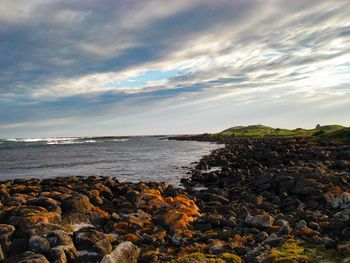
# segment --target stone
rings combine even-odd
[[[217,255],[222,253],[226,250],[225,249],[221,244],[215,244],[209,248],[209,253],[211,254],[215,254]]]
[[[90,202],[88,197],[85,195],[79,194],[77,194],[63,201],[61,206],[63,213],[67,213],[68,212],[73,213],[71,212],[82,213],[88,213],[92,211],[93,206]]]
[[[342,234],[343,238],[348,239],[350,239],[350,227],[347,227],[342,230]]]
[[[58,205],[58,203],[57,201],[53,199],[48,197],[41,196],[37,198],[30,199],[25,203],[28,205],[39,206],[46,207],[50,206],[54,206]]]
[[[246,220],[244,221],[248,224],[259,228],[267,228],[271,227],[274,221],[274,218],[271,216],[267,214],[262,214],[264,215],[257,215],[253,217],[254,216],[247,216]]]
[[[112,252],[112,246],[109,241],[107,235],[94,229],[83,229],[79,231],[74,233],[74,241],[78,250],[86,250],[88,251],[98,253],[96,254],[104,256],[102,255],[108,254]]]
[[[110,254],[106,255],[102,258],[101,263],[137,263],[137,260],[140,253],[140,249],[139,248],[128,241],[127,241],[118,245]]]
[[[323,243],[326,248],[329,249],[336,248],[337,246],[337,242],[334,240],[328,237],[324,237],[323,239]]]
[[[346,241],[348,242],[344,242],[340,244],[339,244],[337,248],[339,252],[345,254],[349,254],[350,252],[350,241]]]
[[[256,236],[256,240],[260,243],[262,242],[269,237],[268,233],[267,233],[263,231],[262,231]]]
[[[270,182],[274,177],[274,175],[269,173],[266,173],[266,174],[259,176],[255,182],[255,185],[258,186],[266,184]]]
[[[314,222],[309,222],[308,226],[309,224],[309,228],[313,229],[314,230],[319,230],[319,228],[320,228],[318,223]]]
[[[55,247],[51,249],[49,255],[50,253],[50,261],[53,263],[67,263],[67,258],[64,249],[61,247]]]
[[[40,254],[36,254],[36,253],[29,251],[27,251],[19,255],[16,255],[6,259],[5,262],[6,263],[49,263],[49,262],[46,257]]]
[[[37,253],[42,254],[47,254],[50,249],[50,245],[49,241],[45,238],[40,236],[33,236],[29,239],[28,244],[29,249]]]

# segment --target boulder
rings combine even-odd
[[[102,260],[101,259],[101,263],[137,263],[137,260],[140,253],[140,249],[139,248],[128,241],[127,241],[120,244],[109,254],[104,256]]]
[[[23,253],[19,255],[18,255],[8,258],[3,262],[5,263],[49,263],[49,262],[46,257],[40,254],[36,254],[36,253],[29,251],[27,251]]]
[[[108,239],[108,235],[105,234],[94,229],[83,229],[79,231],[74,233],[74,241],[78,250],[88,250],[86,251],[97,253],[97,254],[102,256],[106,254],[108,254],[112,252],[112,246]]]
[[[34,236],[30,238],[28,242],[28,246],[30,250],[40,254],[45,254],[49,252],[50,248],[50,244],[48,240],[44,237],[38,236]]]

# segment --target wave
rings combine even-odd
[[[68,141],[77,140],[80,138],[68,137],[50,137],[46,138],[19,138],[7,139],[4,141],[11,142],[24,142],[29,143],[42,142],[46,142],[63,141]]]
[[[110,141],[119,142],[124,142],[130,140],[128,139],[114,139]]]

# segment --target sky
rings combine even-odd
[[[215,132],[237,125],[261,124],[286,128],[311,128],[318,124],[341,124],[350,127],[350,5],[348,0],[184,0],[0,0],[0,138],[32,137],[173,134]]]

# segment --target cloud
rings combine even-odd
[[[114,131],[114,127],[119,129],[118,120],[142,118],[160,122],[168,120],[167,116],[174,116],[174,125],[168,126],[179,132],[186,126],[179,124],[183,114],[196,114],[190,107],[197,107],[202,120],[207,115],[214,119],[221,119],[221,127],[228,122],[223,120],[224,112],[240,111],[240,105],[244,105],[249,112],[256,112],[261,102],[268,108],[283,101],[283,105],[294,105],[297,100],[302,110],[311,111],[307,104],[311,98],[324,102],[331,98],[335,101],[327,110],[332,113],[339,103],[344,111],[348,109],[341,101],[350,97],[350,46],[350,8],[347,1],[302,1],[220,0],[166,1],[162,0],[142,1],[131,0],[125,1],[44,1],[40,0],[18,1],[3,0],[0,4],[0,50],[2,57],[0,64],[0,135],[4,129],[4,136],[14,131],[20,133],[21,123],[48,123],[46,132],[51,132],[50,120],[75,118],[79,124],[74,127],[67,125],[67,132],[79,133],[81,127],[90,126],[92,121],[103,119],[100,132]],[[190,125],[194,130],[196,126],[208,130],[211,125],[204,126],[199,121]],[[282,123],[280,114],[275,113],[275,124]],[[255,120],[264,119],[261,109]],[[125,131],[138,125],[126,125]],[[246,122],[242,115],[236,122]],[[140,133],[148,127],[139,126]],[[337,120],[346,124],[346,118]],[[293,115],[285,111],[285,116]]]

